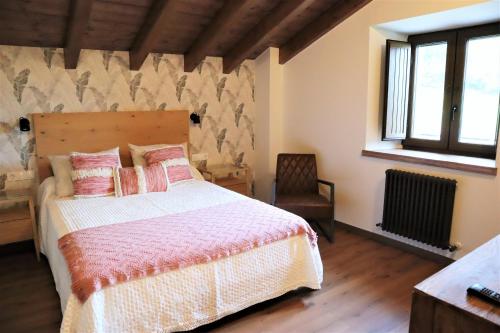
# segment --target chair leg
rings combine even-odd
[[[330,240],[329,238],[330,243],[334,243],[335,241],[335,207],[333,204],[332,207],[331,216],[329,226],[330,236]],[[332,201],[333,199],[333,192],[332,194]]]
[[[330,233],[330,237],[329,239],[330,243],[334,243],[335,241],[335,220],[333,216],[332,217],[329,224]]]
[[[319,221],[316,223],[321,232],[327,239],[330,243],[334,243],[335,235],[335,229],[334,218],[332,217],[329,221],[328,226],[327,228],[323,227],[321,223]]]

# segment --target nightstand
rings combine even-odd
[[[210,181],[215,184],[244,195],[251,196],[251,176],[250,169],[246,166],[222,165],[216,165],[214,166],[210,166],[205,170],[200,170],[206,180]]]
[[[40,260],[40,255],[38,234],[38,230],[35,215],[35,211],[33,197],[30,190],[16,190],[18,191],[0,192],[0,245],[33,239],[36,251],[37,260]]]

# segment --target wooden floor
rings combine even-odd
[[[441,268],[439,265],[416,256],[339,229],[335,245],[331,245],[322,238],[319,244],[324,267],[324,281],[321,291],[298,290],[272,301],[255,306],[210,325],[199,328],[198,332],[212,331],[217,332],[350,332],[408,332],[408,326],[412,287]],[[0,255],[0,332],[57,332],[61,321],[60,305],[48,264],[45,258],[38,264],[32,251]]]

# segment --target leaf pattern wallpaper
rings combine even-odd
[[[200,163],[206,165],[226,163],[253,165],[254,153],[254,62],[247,60],[230,74],[223,74],[221,58],[208,57],[191,73],[183,73],[183,57],[179,55],[159,54],[150,54],[139,71],[129,71],[128,52],[82,50],[77,70],[64,70],[63,49],[0,46],[0,191],[5,185],[5,175],[6,171],[35,169],[34,153],[36,143],[31,132],[20,132],[17,126],[18,118],[37,112],[78,112],[83,111],[102,112],[137,111],[179,109],[187,109],[200,115],[201,123],[190,127],[191,153],[208,153],[209,159]]]

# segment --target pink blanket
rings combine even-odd
[[[300,217],[254,200],[245,200],[166,216],[84,229],[70,233],[59,239],[59,247],[67,262],[72,281],[72,292],[84,303],[92,293],[108,286],[189,266],[208,262],[244,252],[254,248],[296,235],[307,234],[312,245],[316,245],[316,234]]]

